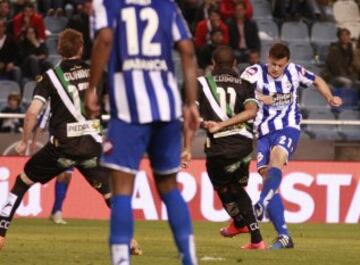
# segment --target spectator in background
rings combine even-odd
[[[238,62],[247,62],[248,56],[250,50],[260,50],[260,40],[258,34],[258,28],[256,22],[246,17],[246,7],[244,3],[240,2],[241,3],[236,4],[234,17],[229,19],[227,23],[229,30],[229,37],[230,35],[229,45],[235,50],[236,56]]]
[[[241,73],[248,67],[256,64],[260,64],[260,54],[258,50],[250,50],[248,56],[248,61],[246,63],[242,63],[238,65],[239,74],[240,73]]]
[[[178,0],[176,1],[179,6],[186,21],[191,31],[193,32],[197,22],[196,19],[197,14],[200,7],[199,4],[198,0],[184,0],[182,1]]]
[[[53,66],[47,61],[48,54],[48,50],[46,44],[39,39],[36,29],[31,26],[24,31],[19,44],[19,55],[23,76],[33,79],[47,70]]]
[[[353,67],[355,74],[354,76],[356,80],[357,86],[359,86],[360,82],[360,35],[357,40],[356,46],[354,51],[353,60]]]
[[[209,16],[209,11],[212,9],[216,9],[217,11],[219,7],[218,5],[218,1],[216,0],[204,0],[200,5],[197,10],[195,16],[195,23],[194,27],[196,27],[196,24],[201,21],[208,18]]]
[[[0,19],[4,19],[7,25],[7,30],[6,28],[7,34],[12,35],[13,33],[13,21],[11,15],[11,8],[10,3],[6,0],[0,0]]]
[[[20,105],[21,101],[21,98],[19,94],[15,93],[12,93],[8,95],[7,104],[7,106],[1,110],[1,113],[24,113]],[[22,126],[22,119],[14,118],[9,118],[5,119],[0,119],[0,131],[3,132],[21,132]]]
[[[240,3],[243,3],[245,8],[245,15],[247,19],[251,19],[253,15],[253,8],[251,3],[250,0],[224,0],[220,1],[220,11],[221,15],[224,20],[234,17],[235,13],[236,5]]]
[[[92,0],[84,0],[81,7],[80,8],[80,12],[72,17],[71,17],[67,26],[67,28],[71,28],[76,30],[82,33],[83,35],[84,45],[84,49],[82,57],[83,60],[89,60],[90,58],[92,46],[92,42],[90,34],[90,27],[89,16],[91,15],[92,9]]]
[[[9,79],[15,81],[20,84],[21,78],[21,73],[20,68],[15,65],[16,60],[17,56],[17,46],[13,38],[6,33],[6,23],[5,19],[0,19],[0,79]]]
[[[353,85],[353,81],[356,80],[356,74],[353,68],[353,61],[354,57],[351,40],[351,34],[349,30],[345,28],[340,28],[337,33],[338,40],[335,44],[331,45],[328,55],[325,62],[325,68],[323,74],[324,78],[326,79],[337,87],[350,87]]]
[[[38,8],[41,13],[45,15],[46,14],[47,14],[49,10],[54,10],[63,9],[66,1],[64,0],[38,0]]]
[[[205,70],[205,72],[210,65],[212,65],[212,60],[211,62],[212,55],[216,48],[221,46],[224,45],[224,37],[223,32],[220,28],[216,28],[211,31],[210,36],[210,43],[204,46],[198,50],[198,63],[200,68]]]
[[[35,28],[38,33],[39,39],[42,43],[46,38],[45,33],[45,27],[42,15],[38,14],[35,10],[35,8],[33,3],[26,3],[23,8],[22,12],[15,16],[13,22],[13,30],[16,38],[18,39],[22,33],[22,32],[26,30],[26,28],[31,27]]]
[[[199,48],[204,46],[210,42],[210,33],[214,28],[218,28],[223,32],[224,38],[224,44],[228,44],[229,40],[229,34],[227,25],[221,20],[221,17],[219,11],[215,9],[210,9],[209,12],[209,16],[208,18],[201,21],[197,24],[195,32],[195,45],[198,49]]]

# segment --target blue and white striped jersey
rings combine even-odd
[[[129,123],[147,123],[155,121],[170,121],[181,117],[181,99],[174,72],[174,63],[172,59],[172,52],[175,42],[192,38],[186,23],[182,16],[181,12],[172,0],[93,0],[94,16],[91,23],[96,31],[105,28],[113,28],[114,36],[112,55],[108,66],[109,76],[111,115]]]
[[[301,115],[297,101],[297,89],[301,86],[307,87],[313,84],[315,79],[315,75],[304,68],[293,63],[289,63],[281,77],[274,79],[268,74],[267,65],[257,65],[251,66],[245,69],[241,76],[241,78],[253,84],[256,84],[256,94],[271,95],[273,98],[274,103],[271,105],[266,105],[260,102],[259,109],[255,122],[259,137],[266,135],[271,132],[282,129],[286,127],[292,127],[300,130]]]

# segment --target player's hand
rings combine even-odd
[[[85,99],[85,109],[88,117],[91,118],[96,118],[100,116],[100,107],[97,94],[95,89],[90,89],[90,88],[86,90]]]
[[[181,155],[181,167],[183,168],[187,168],[192,158],[191,150],[187,149],[184,149]]]
[[[195,133],[198,128],[199,128],[200,124],[200,117],[199,113],[198,108],[194,102],[193,104],[189,105],[185,105],[183,109],[184,125],[185,128]]]
[[[23,141],[20,141],[15,148],[16,153],[21,156],[24,156],[26,152],[27,148],[27,143]]]
[[[205,121],[203,124],[204,128],[208,130],[209,133],[215,133],[221,130],[222,128],[220,124],[220,123],[213,121]]]
[[[339,97],[335,96],[333,97],[328,100],[328,104],[333,107],[340,107],[342,104],[342,99]]]

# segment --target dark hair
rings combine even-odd
[[[285,58],[290,59],[290,51],[288,47],[283,43],[276,43],[272,45],[269,51],[269,57],[271,57],[278,60],[278,59],[282,59]]]
[[[76,56],[79,52],[82,47],[83,49],[83,44],[84,42],[82,33],[76,30],[72,29],[65,29],[63,32],[59,33],[59,37],[58,42],[59,40],[58,47],[58,51],[61,56],[65,58],[70,58]]]
[[[13,100],[17,101],[17,103],[19,106],[21,102],[21,98],[20,94],[13,92],[9,94],[7,98],[8,101]]]
[[[214,13],[219,14],[217,15],[221,16],[221,14],[218,8],[214,7],[210,7],[212,8],[209,8],[208,13],[209,18],[211,14]]]
[[[344,33],[346,32],[347,33],[350,35],[351,35],[351,32],[346,28],[338,28],[337,32],[337,36],[340,40],[340,36]]]
[[[233,66],[235,59],[235,55],[234,51],[231,47],[223,45],[224,46],[221,46],[216,49],[215,50],[212,55],[212,59],[214,60],[216,66],[221,67],[226,67],[230,68]]]
[[[218,27],[215,28],[210,31],[210,37],[211,37],[215,34],[219,32],[223,34],[223,31]]]
[[[32,2],[28,2],[26,3],[25,3],[22,10],[26,9],[27,8],[34,9],[35,7],[35,6]]]

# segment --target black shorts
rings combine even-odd
[[[82,174],[90,185],[94,187],[99,192],[104,195],[110,193],[110,184],[109,186],[110,178],[108,169],[99,166],[99,161],[98,157],[86,160],[73,160],[63,156],[51,143],[48,143],[40,150],[29,159],[25,165],[24,170],[25,173],[31,181],[45,184],[58,175],[75,166]]]
[[[207,172],[212,183],[215,189],[228,185],[233,184],[239,184],[244,187],[248,184],[249,173],[250,159],[238,158],[225,158],[221,156],[216,156],[212,157],[208,157],[206,161]]]

